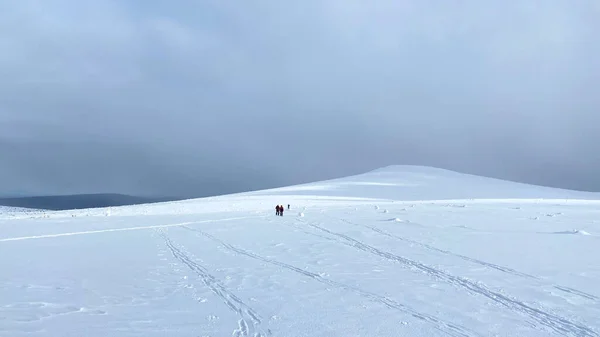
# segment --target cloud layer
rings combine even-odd
[[[3,193],[42,194],[112,192],[151,195],[202,195],[268,187],[351,174],[391,164],[423,164],[535,183],[572,188],[600,190],[597,124],[600,120],[600,44],[596,44],[600,10],[596,2],[532,1],[466,1],[462,2],[321,0],[241,3],[180,1],[176,3],[120,1],[26,0],[0,3],[0,183]]]

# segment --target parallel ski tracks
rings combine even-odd
[[[418,312],[413,309],[390,298],[376,294],[372,292],[332,280],[315,273],[302,269],[292,265],[269,258],[264,257],[227,243],[203,231],[187,226],[182,226],[182,228],[195,232],[221,245],[228,250],[241,255],[291,271],[326,285],[355,293],[368,299],[382,304],[388,307],[410,315],[415,318],[425,321],[434,325],[438,330],[451,336],[459,336],[463,337],[478,336],[478,334],[464,327],[448,322],[446,322],[434,316]]]
[[[452,275],[448,273],[426,265],[422,263],[381,250],[342,233],[338,233],[313,223],[298,220],[313,228],[330,235],[339,243],[383,258],[423,272],[430,276],[466,290],[476,295],[483,296],[511,310],[527,316],[542,325],[561,335],[578,336],[600,336],[598,333],[591,328],[584,325],[573,322],[565,318],[559,316],[531,306],[518,300],[492,290],[483,285],[464,278]]]
[[[208,270],[178,248],[162,230],[159,234],[163,238],[173,257],[185,265],[197,274],[205,285],[216,295],[223,300],[226,305],[239,316],[238,327],[233,333],[233,337],[251,336],[251,333],[256,330],[252,336],[257,337],[262,337],[271,336],[272,334],[269,329],[265,332],[260,329],[261,322],[260,315],[251,307],[225,287],[221,282],[208,272]],[[253,325],[247,324],[249,320]]]
[[[378,233],[400,241],[402,241],[422,247],[432,251],[440,252],[440,253],[452,256],[493,269],[509,274],[520,277],[533,279],[542,281],[539,277],[524,273],[511,268],[487,262],[445,250],[434,247],[430,245],[395,235],[373,226],[358,224],[345,219],[338,219],[341,221],[354,226],[358,226],[366,228]],[[585,298],[594,301],[600,301],[600,298],[596,296],[570,287],[558,285],[552,285],[552,287],[558,290]]]
[[[314,223],[309,223],[301,219],[297,220],[326,235],[308,232],[304,232],[360,250],[400,264],[410,269],[417,270],[437,279],[465,290],[475,295],[485,297],[510,310],[528,317],[532,322],[533,326],[544,330],[548,329],[563,336],[600,337],[594,329],[582,324],[525,303],[517,299],[493,290],[478,282],[454,275],[419,262],[379,249],[345,234],[336,232]],[[184,225],[180,227],[195,232],[219,244],[231,252],[291,271],[326,285],[353,292],[359,295],[405,313],[432,324],[439,330],[449,335],[466,337],[479,335],[469,329],[440,319],[434,316],[418,312],[413,309],[390,298],[332,280],[292,265],[259,255],[227,243],[203,231]],[[168,236],[161,232],[162,237],[174,257],[195,272],[209,289],[224,301],[226,305],[240,317],[239,328],[234,331],[233,337],[250,336],[251,330],[260,330],[261,320],[258,313],[230,291],[203,267],[174,245]],[[522,277],[537,279],[537,277],[508,268],[444,250],[422,243],[394,235],[376,227],[360,225],[387,236],[423,247],[430,250],[450,255],[504,272]],[[599,300],[596,296],[570,288],[556,285],[556,289],[592,300]],[[271,330],[256,332],[255,337],[271,336]],[[349,224],[359,225],[343,219],[339,219]],[[303,228],[292,226],[299,229]]]

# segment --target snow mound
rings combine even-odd
[[[563,234],[580,235],[588,236],[592,235],[588,232],[587,231],[574,229],[575,230],[563,231],[555,232],[552,234]]]
[[[419,201],[433,200],[438,201],[446,200],[445,204],[451,207],[463,208],[468,207],[466,201],[487,199],[511,201],[522,199],[528,199],[537,202],[542,202],[546,200],[559,200],[564,203],[568,203],[574,200],[600,200],[600,193],[576,191],[533,185],[462,173],[430,167],[414,166],[391,166],[356,175],[335,179],[293,186],[244,193],[239,195],[259,196],[270,195],[297,195],[352,197],[390,200]],[[379,209],[380,205],[373,205],[374,209]]]

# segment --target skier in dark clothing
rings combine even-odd
[[[288,211],[290,208],[290,204],[288,204],[287,207]]]
[[[284,208],[282,204],[280,207],[280,214],[278,215],[283,216]]]
[[[276,207],[276,215],[280,215],[281,211],[280,207],[278,204]]]

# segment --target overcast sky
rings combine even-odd
[[[0,1],[0,194],[47,194],[112,192],[142,195],[202,195],[269,187],[347,175],[394,164],[428,165],[534,183],[580,189],[600,190],[600,7],[597,1],[521,0],[424,1],[420,0],[360,1],[352,0],[246,1],[21,0]]]

